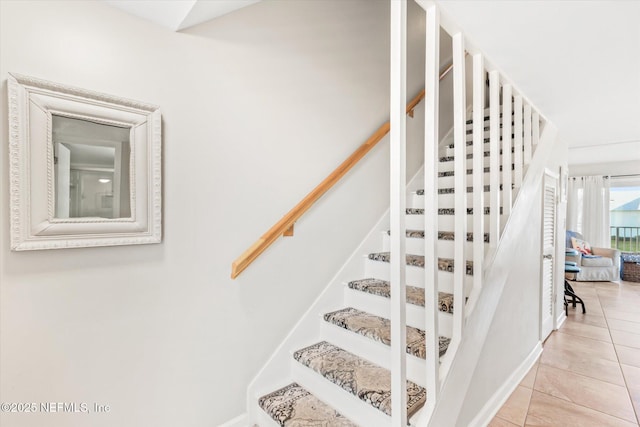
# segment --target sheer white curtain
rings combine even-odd
[[[610,189],[610,181],[608,177],[598,176],[586,176],[569,178],[567,208],[567,230],[576,231],[582,234],[585,240],[593,246],[610,248],[610,218],[609,211]]]

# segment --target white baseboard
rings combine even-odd
[[[230,420],[224,423],[217,427],[249,427],[249,424],[248,415],[245,413]]]
[[[524,378],[539,357],[542,352],[542,343],[539,341],[530,353],[525,359],[505,382],[486,403],[470,424],[470,426],[482,427],[487,426],[506,401]]]
[[[561,315],[556,319],[556,330],[560,329],[564,323],[566,321],[567,317],[564,311],[565,310],[563,310]]]

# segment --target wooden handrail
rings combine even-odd
[[[281,236],[292,236],[295,222],[318,200],[329,190],[367,154],[381,140],[386,136],[390,129],[390,121],[381,126],[354,152],[301,201],[263,235],[250,247],[232,263],[232,269],[231,278],[234,279],[243,271],[276,240]],[[416,105],[425,97],[425,91],[421,90],[407,105],[406,113],[412,116]],[[441,72],[439,79],[441,80],[452,70],[452,63]]]

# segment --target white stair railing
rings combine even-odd
[[[390,24],[391,31],[390,56],[390,174],[390,240],[391,336],[391,404],[392,426],[397,427],[405,427],[407,423],[406,356],[406,284],[405,280],[406,260],[405,242],[406,236],[405,218],[406,212],[406,57],[407,5],[406,0],[391,1]]]
[[[541,122],[539,113],[509,81],[477,51],[465,52],[466,38],[457,28],[451,32],[453,53],[454,129],[454,272],[453,276],[454,302],[452,339],[442,364],[439,363],[438,322],[438,255],[437,250],[438,216],[438,185],[439,99],[440,11],[436,3],[426,0],[416,0],[426,10],[425,119],[424,185],[425,210],[424,217],[425,271],[426,369],[427,401],[415,426],[426,426],[437,404],[442,385],[446,378],[459,344],[464,339],[465,321],[473,311],[486,274],[484,267],[487,256],[495,251],[500,242],[501,234],[510,215],[525,173],[539,141]],[[467,237],[467,151],[466,136],[467,102],[465,90],[469,78],[472,83],[472,199],[473,217],[471,223],[473,257],[468,256],[465,252]],[[485,183],[485,117],[487,110],[485,91],[487,76],[489,83],[488,103],[489,125],[489,180]],[[488,231],[491,251],[485,251],[485,187],[489,185],[489,212]],[[473,286],[471,290],[465,289],[466,265],[468,257],[473,260]],[[465,76],[466,53],[471,53],[473,61],[472,76]],[[392,221],[392,235],[405,237],[404,229]],[[404,260],[404,247],[400,248],[398,242],[396,252],[392,249],[392,258]],[[393,301],[392,314],[400,311],[401,300],[397,297]],[[393,358],[397,358],[405,350],[395,346]],[[404,161],[392,149],[392,162]],[[400,84],[400,79],[392,77],[392,86]],[[400,208],[397,199],[392,205],[392,211]],[[398,426],[401,418],[393,417],[393,425]],[[391,0],[393,17],[394,4],[405,2]],[[392,189],[401,184],[392,180]],[[444,19],[449,27],[454,28],[449,19]],[[395,379],[394,387],[402,387]],[[399,112],[398,103],[392,103]],[[404,288],[400,291],[404,299]]]
[[[524,123],[523,130],[524,128],[524,156],[523,161],[524,165],[528,165],[531,161],[532,155],[532,107],[528,104],[524,104],[524,118],[523,116]]]
[[[472,167],[473,185],[473,258],[474,265],[473,288],[477,293],[482,287],[484,254],[485,252],[484,225],[484,136],[485,88],[486,74],[483,56],[478,53],[473,56],[473,120],[472,124],[473,128],[473,163]]]
[[[523,102],[522,95],[516,95],[514,99],[514,196],[521,187],[523,178]]]
[[[439,343],[439,332],[438,318],[439,314],[438,299],[438,269],[437,265],[438,219],[438,177],[439,155],[439,89],[440,25],[438,8],[433,5],[426,10],[426,38],[425,75],[425,131],[424,174],[425,224],[424,228],[425,260],[425,331],[433,331],[425,335],[426,357],[426,384],[429,395],[423,409],[421,418],[428,419],[432,414],[440,392],[439,352],[427,349],[439,349]]]
[[[503,214],[507,219],[511,213],[512,199],[512,168],[510,165],[513,163],[512,158],[513,138],[512,117],[513,107],[512,86],[506,83],[503,87],[502,112],[503,119],[502,122],[502,143],[503,161],[502,180],[503,190],[502,194],[503,198],[502,204],[503,208]]]
[[[465,253],[467,230],[467,191],[466,172],[467,168],[466,131],[466,96],[465,59],[464,38],[461,33],[452,34],[453,62],[454,125],[454,258],[453,285],[454,293],[454,309],[452,344],[454,350],[462,336],[464,323],[465,295],[466,258]]]
[[[490,212],[489,217],[490,247],[493,249],[497,247],[499,239],[500,221],[500,139],[500,76],[497,70],[489,71],[490,107],[490,162]]]

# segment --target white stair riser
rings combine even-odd
[[[438,177],[438,188],[455,188],[455,176],[445,176],[443,177]],[[466,174],[466,184],[469,188],[473,186],[473,174]],[[490,173],[486,172],[487,173],[483,173],[483,185],[488,185],[490,181]],[[500,172],[500,183],[502,180],[502,175]]]
[[[455,215],[438,215],[438,231],[454,231]],[[412,230],[420,230],[424,229],[424,215],[406,215],[406,228]],[[470,233],[473,229],[473,215],[467,214],[467,229]],[[485,232],[488,232],[489,222],[489,215],[484,215],[484,224]]]
[[[351,307],[385,318],[389,319],[391,315],[390,310],[390,299],[383,297],[356,290],[351,289],[345,286],[345,307]],[[407,303],[406,310],[407,325],[424,330],[425,330],[425,315],[423,307]],[[439,336],[452,337],[452,328],[453,316],[451,313],[439,312]]]
[[[454,250],[454,241],[450,240],[437,240],[437,253],[440,258],[453,258]],[[424,239],[420,238],[406,238],[406,252],[410,254],[419,255],[424,255]],[[472,260],[473,248],[473,242],[466,241],[465,244],[465,250],[467,255],[467,259]],[[383,233],[383,251],[390,251],[390,237],[387,233]],[[489,247],[486,243],[485,249]]]
[[[391,355],[390,347],[384,344],[364,336],[329,323],[325,321],[322,330],[323,339],[360,357],[376,364],[390,370],[392,365],[390,363]],[[426,381],[426,377],[425,360],[411,355],[407,354],[407,379],[414,382],[419,385],[425,387]]]
[[[440,161],[438,167],[438,172],[453,171],[454,169],[454,159],[449,161]],[[482,163],[483,167],[490,167],[490,157],[486,156],[487,157],[483,157],[483,161]],[[465,169],[472,169],[473,167],[473,159],[466,159]],[[502,157],[500,154],[499,162],[500,166],[502,163]]]
[[[347,418],[363,426],[383,426],[391,424],[391,418],[382,412],[328,380],[321,375],[291,358],[292,363],[291,372],[294,380],[307,390],[314,394],[317,398],[330,406]]]
[[[365,276],[385,280],[390,280],[390,264],[385,262],[377,261],[366,259],[365,264]],[[406,266],[406,284],[418,287],[424,287],[424,283],[425,277],[424,268],[412,266]],[[441,292],[453,293],[453,273],[445,271],[438,270],[438,290]],[[473,277],[465,274],[465,294],[468,296],[473,284]]]
[[[438,194],[438,208],[450,208],[454,207],[455,201],[455,193],[447,193],[445,194]],[[418,195],[413,193],[407,201],[407,206],[415,208],[425,208],[425,197],[422,195]],[[473,201],[473,193],[467,192],[467,205],[471,208]],[[486,191],[483,192],[484,202],[484,206],[487,206],[489,202],[490,193]]]
[[[455,156],[455,147],[451,147],[451,143],[443,147],[439,152],[441,156]],[[482,150],[484,153],[490,151],[490,142],[484,142],[482,145],[483,149]],[[467,154],[473,154],[473,145],[465,145],[465,150]],[[499,141],[499,150],[503,149],[502,142],[503,141]],[[471,138],[467,138],[467,142],[471,142]],[[512,157],[514,153],[514,150],[512,150]],[[524,146],[523,151],[524,153]]]

